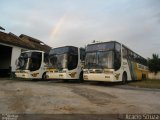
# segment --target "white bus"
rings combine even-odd
[[[15,73],[16,77],[19,78],[36,79],[45,79],[46,72],[47,68],[48,56],[48,54],[42,51],[34,50],[28,50],[30,51],[26,51],[21,53],[19,58],[18,59],[17,65],[17,69]]]
[[[83,80],[83,69],[82,71],[84,64],[85,54],[85,50],[84,48],[80,48],[72,46],[63,46],[65,47],[60,47],[50,50],[49,55],[49,66],[48,70],[46,74],[47,79],[64,79],[64,81],[67,80],[72,79],[76,79],[80,81],[78,82],[82,82]]]
[[[124,83],[131,80],[139,80],[146,79],[148,75],[147,60],[142,57],[131,50],[124,45],[119,43],[115,41],[111,41],[107,42],[91,44],[87,45],[86,49],[86,53],[84,71],[83,78],[85,79],[83,80],[98,81],[116,82],[120,82]]]

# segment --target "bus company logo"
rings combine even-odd
[[[76,73],[77,72],[72,72],[69,74],[73,79],[75,77]]]
[[[118,80],[120,75],[120,73],[115,73],[115,77],[117,81]]]
[[[59,77],[63,77],[63,74],[59,74]]]
[[[36,76],[40,73],[35,73],[31,74],[33,77],[38,77]]]

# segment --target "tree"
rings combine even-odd
[[[159,54],[152,54],[152,59],[148,59],[148,66],[150,71],[155,73],[156,74],[159,70],[160,72],[160,59],[158,55]]]

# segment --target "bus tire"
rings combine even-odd
[[[68,83],[70,81],[67,79],[63,79],[64,84],[65,83]]]
[[[46,73],[47,72],[43,73],[42,78],[42,80],[46,80]]]
[[[11,72],[10,75],[10,79],[15,79],[16,77],[15,73],[13,72]]]
[[[83,78],[83,72],[82,70],[79,76],[78,82],[81,83],[84,81]]]
[[[127,73],[125,71],[122,76],[122,84],[126,84],[127,82]]]

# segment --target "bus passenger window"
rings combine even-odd
[[[81,48],[80,49],[80,60],[83,61],[85,60],[85,49]]]
[[[124,47],[122,47],[122,50],[123,58],[127,58],[127,49]]]
[[[49,54],[45,53],[44,54],[44,63],[48,64],[49,62]]]
[[[118,70],[120,68],[121,64],[121,45],[117,43],[115,45],[115,57],[114,62],[115,60],[114,65],[115,70]]]

